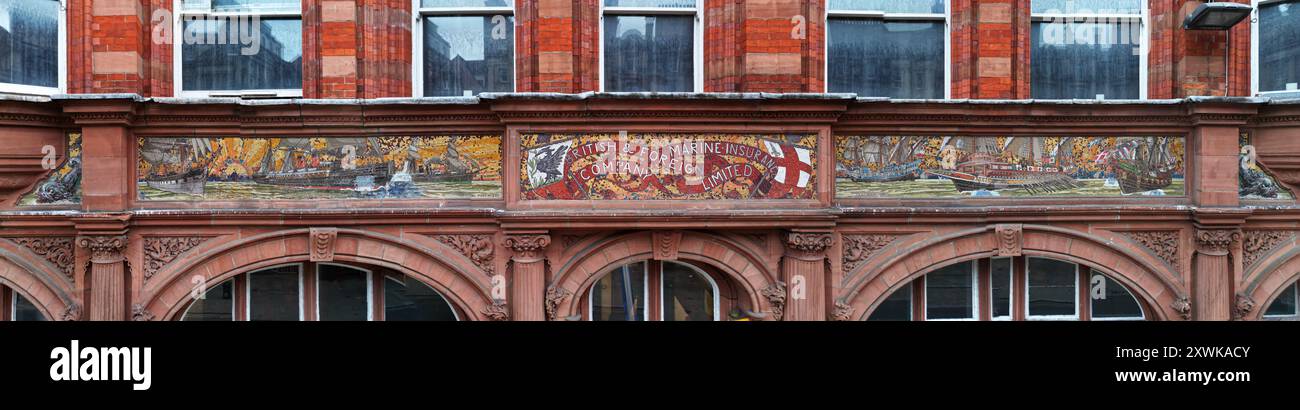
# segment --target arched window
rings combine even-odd
[[[1125,286],[1111,278],[1086,266],[1059,260],[1037,257],[999,257],[963,262],[936,269],[904,286],[890,295],[873,311],[868,320],[1142,320],[1146,317],[1142,305]]]
[[[238,276],[207,289],[201,298],[196,298],[180,318],[185,321],[276,320],[338,321],[366,321],[370,320],[417,321],[458,320],[458,314],[442,295],[424,283],[400,273],[383,269],[330,263],[304,263],[273,267]]]
[[[43,321],[47,320],[37,307],[29,300],[21,294],[6,286],[0,285],[0,321]]]
[[[1265,311],[1263,316],[1265,320],[1300,320],[1300,312],[1298,308],[1298,297],[1300,297],[1300,283],[1293,283],[1283,288],[1282,292],[1270,303]]]
[[[586,300],[588,306],[587,317],[596,321],[642,321],[651,320],[674,321],[711,321],[720,320],[722,308],[719,283],[702,269],[692,264],[663,261],[643,261],[620,266],[609,271],[592,286]]]

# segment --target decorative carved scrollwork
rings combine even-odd
[[[1234,297],[1233,320],[1241,320],[1248,316],[1255,308],[1255,302],[1249,295],[1242,293],[1236,293]]]
[[[181,255],[206,241],[208,237],[145,237],[143,241],[144,265],[144,280],[146,284],[154,275]]]
[[[509,316],[508,307],[504,301],[495,301],[493,304],[483,308],[482,312],[489,321],[509,321]]]
[[[78,245],[91,251],[91,262],[96,263],[116,263],[124,260],[123,252],[128,242],[124,235],[117,235],[113,236],[83,236],[78,239]]]
[[[771,313],[774,321],[782,321],[787,298],[786,283],[778,281],[761,290],[761,295],[768,300],[772,308]]]
[[[850,305],[842,302],[836,301],[831,316],[831,321],[850,321],[854,310]]]
[[[473,235],[469,234],[448,234],[446,235],[437,235],[434,239],[455,249],[468,258],[478,267],[489,275],[495,274],[493,254],[494,256],[495,247],[492,242],[492,236],[484,234]]]
[[[1176,270],[1180,268],[1179,249],[1179,231],[1135,231],[1131,232],[1120,232],[1133,241],[1141,245],[1154,255],[1168,264]]]
[[[847,274],[857,269],[861,263],[868,259],[880,250],[897,240],[902,235],[888,234],[851,234],[842,236],[843,250],[842,268],[845,273],[847,279]]]
[[[549,321],[557,320],[556,316],[559,304],[572,295],[572,292],[566,289],[553,287],[547,287],[544,304],[546,319]]]
[[[152,312],[146,309],[143,305],[139,304],[134,304],[132,307],[132,321],[154,321],[155,316]]]
[[[74,280],[74,260],[73,239],[69,237],[24,237],[20,238],[11,238],[12,241],[50,262],[56,267],[70,280]]]
[[[1233,243],[1241,240],[1242,235],[1241,231],[1233,229],[1198,229],[1196,233],[1196,237],[1198,245],[1198,252],[1208,255],[1218,256],[1227,255]]]
[[[1244,231],[1242,244],[1243,252],[1243,263],[1246,268],[1252,266],[1280,244],[1286,241],[1293,239],[1295,235],[1293,231],[1279,231],[1250,230]]]
[[[515,253],[517,258],[532,259],[539,258],[544,250],[551,242],[551,237],[548,235],[508,235],[504,241],[505,245]]]
[[[1192,311],[1190,302],[1187,296],[1181,296],[1172,302],[1170,307],[1175,311],[1185,320],[1190,320],[1192,315]]]

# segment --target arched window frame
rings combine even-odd
[[[719,321],[722,317],[722,290],[714,276],[698,266],[691,263],[678,261],[639,260],[627,263],[613,268],[644,262],[643,287],[643,298],[646,302],[642,312],[645,321],[662,321],[665,313],[663,300],[664,290],[663,285],[663,264],[672,263],[686,267],[703,276],[711,287],[712,295],[713,321]],[[612,269],[599,276],[586,291],[582,302],[586,303],[584,320],[592,321],[594,317],[594,288],[596,283],[607,275],[614,274]]]

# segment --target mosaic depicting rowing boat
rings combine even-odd
[[[1030,197],[1076,196],[1081,197],[1116,196],[1185,196],[1184,179],[1185,140],[1181,137],[1034,136],[1030,137],[995,136],[873,136],[842,135],[836,137],[836,176],[837,196],[843,198]]]
[[[501,137],[496,135],[327,138],[139,138],[138,191],[141,200],[301,200],[324,199],[491,199],[501,197]]]

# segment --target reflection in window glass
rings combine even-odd
[[[636,7],[659,8],[696,8],[695,0],[604,0],[605,7]]]
[[[1283,2],[1281,3],[1260,4],[1258,12],[1259,20],[1259,41],[1258,45],[1259,61],[1259,91],[1276,91],[1300,89],[1300,2]]]
[[[5,83],[44,87],[58,87],[58,35],[61,6],[57,0],[0,1],[0,83]]]
[[[944,71],[944,42],[945,30],[943,22],[903,22],[850,18],[829,18],[828,23],[828,88],[830,92],[845,93],[856,93],[860,95],[899,98],[943,98],[945,94]]]
[[[1091,279],[1089,292],[1091,303],[1091,315],[1094,319],[1125,318],[1139,319],[1143,318],[1143,313],[1139,304],[1125,286],[1107,276],[1099,274],[1093,274]]]
[[[663,291],[663,321],[711,321],[715,318],[714,308],[715,296],[713,287],[707,278],[701,273],[680,263],[665,262],[662,267],[663,271],[662,281]]]
[[[1012,258],[993,258],[991,262],[991,315],[995,318],[1011,316]]]
[[[234,294],[234,280],[228,280],[206,291],[201,299],[194,300],[182,318],[183,321],[231,321],[234,317],[234,308],[233,304]]]
[[[424,22],[424,65],[423,76],[425,96],[470,96],[485,92],[513,92],[514,70],[513,51],[514,43],[514,21],[512,16],[495,15],[491,16],[459,16],[426,18]]]
[[[645,262],[637,262],[614,269],[595,283],[590,293],[591,317],[593,321],[640,321],[645,320],[645,294],[646,266]]]
[[[1135,14],[1140,13],[1143,6],[1142,0],[1031,0],[1031,13],[1071,13],[1124,14]]]
[[[182,0],[183,10],[196,11],[235,12],[301,12],[301,0]]]
[[[317,299],[318,319],[322,321],[364,321],[369,319],[369,278],[365,271],[334,265],[322,264],[317,266]]]
[[[612,92],[688,92],[694,90],[694,16],[633,16],[611,15],[604,18],[604,46],[605,90]]]
[[[1138,24],[1099,23],[1058,23],[1034,22],[1031,31],[1031,94],[1034,99],[1094,99],[1100,94],[1106,99],[1136,99],[1140,97],[1139,75],[1141,30]]]
[[[454,8],[459,7],[463,8],[476,7],[480,8],[485,7],[513,7],[513,0],[421,0],[421,7],[438,8]]]
[[[829,0],[828,5],[828,10],[876,11],[891,13],[925,13],[938,14],[945,13],[945,7],[944,0],[910,0],[906,1],[890,0]]]
[[[912,317],[912,283],[907,283],[888,297],[874,310],[867,320],[870,321],[910,321]]]
[[[974,275],[972,262],[965,262],[947,266],[925,275],[926,320],[941,319],[970,319],[975,318],[974,308],[975,304],[974,284],[973,279]]]
[[[1078,296],[1075,286],[1077,281],[1077,273],[1076,266],[1072,263],[1050,259],[1038,258],[1028,258],[1027,285],[1028,316],[1076,316],[1076,303]]]
[[[302,89],[302,21],[298,19],[278,19],[262,18],[256,31],[261,34],[249,46],[237,41],[228,41],[224,44],[217,41],[183,42],[182,47],[182,90],[193,91],[217,91]],[[238,39],[237,20],[215,19],[186,19],[182,35],[194,38],[216,38],[218,32],[235,33]]]
[[[12,292],[13,300],[13,321],[45,321],[44,317],[33,303],[17,292]]]
[[[437,292],[427,285],[417,280],[403,276],[388,276],[384,286],[385,321],[456,321],[456,317],[449,303]]]
[[[254,320],[295,321],[300,319],[299,266],[286,266],[256,272],[249,275],[249,319]]]
[[[1292,284],[1285,289],[1269,306],[1265,312],[1265,316],[1293,316],[1297,315],[1297,284]]]

